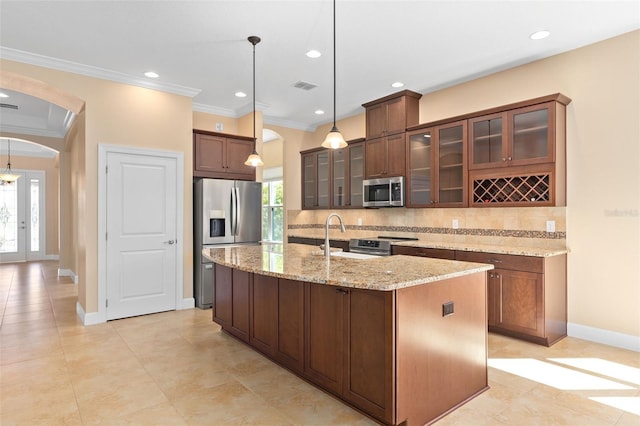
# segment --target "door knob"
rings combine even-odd
[[[167,240],[169,241],[164,242],[171,245],[175,243],[177,241],[171,240]]]

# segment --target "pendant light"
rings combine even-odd
[[[8,140],[8,160],[7,167],[3,173],[0,173],[0,183],[5,184],[11,184],[17,180],[20,176],[20,175],[13,173],[11,168],[10,147],[10,139],[6,139]]]
[[[336,1],[333,0],[333,127],[322,143],[322,147],[326,148],[337,149],[346,147],[347,143],[342,135],[339,131],[336,125],[336,16],[335,7]]]
[[[256,109],[255,104],[256,100],[255,89],[255,45],[259,43],[262,40],[256,36],[249,36],[248,40],[253,46],[253,150],[247,159],[244,164],[248,166],[256,167],[265,165],[256,150],[256,141],[257,143],[256,134]]]

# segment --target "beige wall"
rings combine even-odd
[[[570,324],[640,337],[640,227],[638,218],[640,189],[640,30],[602,42],[445,89],[423,95],[420,102],[420,123],[428,122],[501,105],[560,92],[573,99],[567,110],[567,243],[571,251],[568,260],[568,312]],[[349,120],[342,120],[336,123],[347,139],[364,136],[364,114]],[[298,145],[298,149],[307,149],[320,144],[329,127],[324,125],[310,138]],[[290,174],[285,183],[287,189],[298,187],[297,200],[292,200],[290,209],[299,210],[300,175]]]
[[[75,252],[76,273],[79,281],[79,301],[86,313],[97,312],[97,220],[98,144],[109,144],[158,149],[182,152],[184,156],[184,180],[183,265],[184,297],[192,297],[193,272],[191,267],[193,254],[192,231],[192,141],[193,117],[190,98],[143,88],[73,74],[10,61],[2,60],[0,64],[3,72],[7,71],[38,80],[71,94],[85,101],[84,144],[73,143],[70,149],[72,173],[70,177],[74,201],[73,214],[73,231],[76,243]]]

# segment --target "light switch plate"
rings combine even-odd
[[[551,220],[547,221],[546,222],[546,231],[549,232],[555,232],[555,221]]]
[[[457,219],[453,219],[452,222],[452,228],[454,229],[458,229],[459,227],[459,223]]]
[[[215,125],[216,131],[223,131],[224,128],[223,123],[216,123]]]

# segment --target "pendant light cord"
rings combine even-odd
[[[252,42],[253,46],[253,128],[254,148],[254,152],[256,152],[256,105],[255,107],[256,101],[255,88],[256,84],[255,57],[255,43]]]
[[[333,93],[333,128],[336,128],[336,68],[336,0],[333,0],[333,78],[334,82]]]

